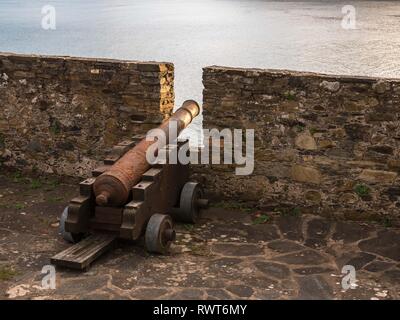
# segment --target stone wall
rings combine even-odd
[[[97,59],[45,56],[20,55],[0,53],[0,158],[3,165],[26,169],[34,169],[45,172],[76,176],[86,176],[95,165],[97,161],[103,159],[110,147],[126,138],[136,134],[142,134],[159,123],[171,113],[174,104],[173,65],[169,63],[143,62]]]
[[[203,80],[204,86],[203,103],[205,128],[255,128],[255,170],[251,176],[236,176],[231,166],[217,165],[198,167],[197,172],[217,197],[243,200],[264,209],[290,214],[305,212],[351,219],[378,219],[388,222],[399,219],[400,195],[400,120],[400,80],[337,76],[309,73],[269,70],[208,67],[204,69]]]

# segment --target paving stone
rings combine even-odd
[[[197,289],[183,289],[166,297],[166,299],[173,300],[196,300],[203,299],[205,295],[204,294],[203,290]]]
[[[311,275],[297,278],[297,280],[299,287],[298,299],[305,300],[310,300],[333,299],[333,291],[328,283],[322,276],[318,275]]]
[[[304,267],[302,268],[297,268],[293,269],[294,272],[301,275],[309,275],[314,274],[329,273],[334,272],[334,269],[327,267]]]
[[[304,246],[301,245],[295,242],[288,240],[277,240],[271,242],[267,244],[267,247],[271,249],[280,253],[286,253],[295,251],[299,251],[305,249]]]
[[[376,238],[365,240],[360,242],[359,246],[361,250],[371,252],[400,262],[400,232],[397,232],[389,230],[385,230],[380,232],[379,232]]]
[[[214,244],[212,248],[213,252],[214,252],[229,256],[245,256],[258,255],[263,254],[263,249],[260,247],[256,245],[246,244],[247,245],[229,244],[221,243],[219,244]]]
[[[212,261],[211,261],[210,265],[220,268],[232,266],[236,266],[238,264],[242,262],[242,260],[238,258],[223,257],[225,258],[216,259]]]
[[[217,207],[210,206],[207,210],[203,210],[201,215],[201,219],[205,219],[210,220],[221,222],[222,224],[226,224],[227,222],[236,220],[239,221],[243,221],[250,222],[251,220],[248,214],[239,209],[237,209]],[[229,220],[226,218],[229,217]]]
[[[107,300],[116,299],[115,297],[108,293],[91,293],[83,295],[79,298],[82,300]]]
[[[55,270],[57,271],[58,270],[62,272],[62,279],[64,280],[71,279],[75,279],[81,277],[88,276],[88,274],[87,273],[83,273],[80,271],[72,269],[63,268],[59,268]],[[39,273],[35,278],[36,281],[41,281],[43,277],[43,274]],[[97,273],[92,269],[95,269],[95,265],[91,270],[91,275],[96,275]]]
[[[251,275],[249,276],[242,276],[240,277],[240,281],[245,285],[250,286],[254,288],[266,288],[271,287],[269,286],[275,287],[279,284],[278,281],[265,276],[257,276]],[[231,279],[234,280],[234,278]]]
[[[185,276],[185,280],[179,282],[179,286],[184,287],[201,287],[216,288],[220,288],[225,286],[224,279],[220,277],[208,277],[207,274],[199,273],[190,273]],[[233,272],[237,272],[237,268],[231,271]],[[219,270],[216,274],[220,274]]]
[[[316,238],[308,238],[307,240],[306,238],[304,245],[311,248],[316,249],[326,247],[327,243],[328,242],[324,239]]]
[[[302,241],[303,241],[302,226],[302,221],[301,217],[293,216],[281,216],[277,218],[277,224],[279,227],[282,234],[286,238],[291,240]]]
[[[261,224],[257,225],[245,226],[245,229],[247,232],[246,240],[250,242],[267,241],[275,240],[280,238],[280,236],[275,226],[271,224]]]
[[[341,292],[341,299],[350,300],[369,300],[373,297],[375,297],[376,291],[373,290],[373,288],[367,287],[357,287],[353,289],[351,288],[347,289],[345,292]]]
[[[226,276],[228,277],[239,272],[237,271],[242,269],[242,267],[238,264],[242,262],[243,261],[237,258],[230,258],[226,257],[228,258],[223,258],[211,261],[209,264],[209,272],[213,274],[217,274],[219,276]]]
[[[216,235],[224,235],[224,239],[235,238],[245,238],[249,242],[267,241],[274,240],[280,238],[280,236],[277,227],[274,225],[269,223],[265,224],[258,224],[254,225],[249,223],[245,224],[242,222],[232,221],[228,221],[222,222],[218,221],[218,222],[208,225],[207,229],[199,231],[201,234],[208,237],[213,237]]]
[[[305,250],[300,252],[292,253],[274,258],[274,260],[287,263],[289,264],[298,265],[316,265],[328,262],[328,260],[319,253],[315,251],[311,250]]]
[[[349,252],[351,253],[346,253],[337,259],[337,264],[340,270],[344,265],[353,265],[356,270],[360,270],[361,269],[367,264],[375,259],[375,255],[363,252]]]
[[[250,287],[243,285],[231,285],[233,286],[228,286],[226,289],[231,292],[237,296],[241,298],[247,298],[253,295],[253,289]]]
[[[362,239],[368,238],[372,229],[371,227],[364,226],[360,225],[355,222],[347,222],[339,221],[336,225],[335,231],[331,238],[334,240],[342,240],[346,243],[356,242]]]
[[[252,298],[259,300],[267,300],[282,299],[282,294],[279,290],[266,288],[264,289],[259,289],[254,293],[253,294]]]
[[[206,291],[208,295],[208,299],[224,300],[233,299],[233,297],[223,289],[207,289]]]
[[[319,239],[324,238],[329,234],[331,223],[326,220],[317,218],[318,219],[312,219],[312,220],[308,222],[307,231],[307,236],[308,238]]]
[[[226,236],[226,239],[233,237],[235,238],[239,236],[239,237],[243,237],[247,236],[247,232],[246,227],[242,222],[234,221],[214,221],[211,223],[207,223],[207,228],[201,229],[199,232],[203,235],[209,237],[224,235]]]
[[[128,296],[122,294],[118,294],[114,293],[112,296],[112,300],[132,300],[132,298]]]
[[[30,199],[41,199],[48,194],[40,189],[30,190],[25,184],[22,189],[13,189],[15,202],[22,200],[15,195],[28,193],[26,215],[20,215],[15,219],[15,208],[0,210],[0,220],[5,223],[0,233],[0,261],[16,268],[19,275],[8,281],[0,281],[0,297],[6,298],[5,292],[18,292],[18,284],[26,285],[29,292],[15,299],[207,299],[231,299],[239,297],[243,299],[287,299],[302,298],[369,299],[376,294],[388,290],[387,296],[378,299],[400,299],[400,260],[392,261],[390,257],[395,258],[399,242],[397,236],[388,236],[387,232],[396,233],[395,229],[385,229],[376,225],[365,226],[356,222],[331,222],[320,217],[305,215],[298,217],[291,216],[279,217],[266,224],[251,224],[250,215],[240,212],[233,216],[229,210],[218,215],[218,208],[204,220],[188,231],[182,224],[179,239],[183,247],[195,246],[200,239],[212,252],[205,254],[181,251],[164,256],[146,254],[142,238],[136,245],[123,242],[101,258],[86,272],[76,272],[61,268],[57,269],[57,289],[50,293],[39,290],[33,285],[40,285],[42,277],[40,273],[41,266],[48,263],[48,258],[68,246],[58,238],[57,229],[47,226],[37,219],[39,210],[55,222],[63,206],[30,206]],[[364,267],[357,272],[359,288],[342,293],[340,285],[340,269],[334,265],[339,261]],[[56,193],[51,192],[51,196],[63,196],[67,202],[76,192],[76,185],[70,186],[63,183]],[[328,240],[328,224],[335,227],[334,236],[336,241]],[[379,239],[371,239],[380,229],[381,243],[375,244]],[[360,249],[355,242],[359,242],[368,249]],[[255,243],[260,241],[267,242],[266,246]],[[112,287],[106,287],[111,278]],[[330,289],[337,290],[333,297]],[[4,183],[5,179],[0,179],[0,184]],[[332,273],[339,276],[333,278]]]
[[[131,293],[131,297],[135,299],[143,300],[154,299],[158,299],[164,295],[168,294],[168,290],[161,288],[140,288]]]
[[[383,273],[383,276],[387,279],[393,284],[400,284],[400,269],[391,269],[393,270],[388,270]]]
[[[146,262],[141,265],[139,269],[132,269],[128,275],[125,273],[127,277],[125,281],[130,281],[133,285],[131,289],[134,289],[138,287],[150,287],[154,288],[170,286],[171,278],[174,278],[174,282],[182,283],[190,272],[183,272],[183,270],[187,271],[191,270],[193,272],[204,268],[204,258],[195,256],[186,255],[169,256],[149,256]],[[119,273],[114,273],[113,278],[122,276]],[[164,257],[161,259],[158,257]]]
[[[144,263],[146,259],[143,252],[136,249],[130,248],[130,251],[136,250],[133,252],[125,253],[121,250],[119,255],[113,252],[109,252],[114,256],[106,260],[104,265],[113,268],[117,268],[120,272],[124,271],[128,272],[134,270],[135,270],[139,267]]]
[[[394,263],[391,263],[383,261],[374,261],[364,266],[365,271],[366,270],[372,272],[380,272],[388,269],[394,265]]]
[[[71,279],[64,279],[61,284],[57,284],[57,287],[54,293],[60,295],[73,295],[82,294],[82,292],[92,292],[105,286],[109,278],[107,275],[96,275],[98,276],[84,277],[77,278]]]
[[[119,273],[113,275],[111,283],[115,286],[123,290],[134,289],[137,285],[138,284],[131,276],[130,274],[128,277],[128,275],[118,272]]]
[[[288,277],[290,274],[290,269],[286,266],[282,264],[272,262],[260,261],[256,261],[254,264],[257,268],[259,270],[267,275],[267,276],[271,276],[276,278],[281,279]]]

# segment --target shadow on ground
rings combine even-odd
[[[55,178],[31,178],[9,173],[0,175],[0,298],[5,299],[238,299],[400,299],[400,231],[375,224],[330,221],[314,216],[275,216],[266,223],[261,219],[254,220],[249,213],[218,208],[211,208],[204,212],[201,222],[197,226],[177,225],[178,237],[170,255],[166,256],[149,255],[143,248],[143,243],[132,244],[119,243],[116,248],[99,259],[89,271],[83,273],[64,269],[57,269],[56,289],[45,289],[42,285],[42,267],[50,263],[50,257],[68,246],[58,235],[58,218],[66,204],[77,192],[77,186],[73,181],[61,182]],[[343,275],[341,271],[344,265],[353,265],[356,271],[356,286],[352,289],[342,290]]]

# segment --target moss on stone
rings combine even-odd
[[[357,194],[358,196],[363,197],[369,195],[370,191],[370,188],[367,186],[363,184],[357,184],[354,188],[354,190]]]
[[[271,217],[266,214],[260,214],[256,216],[253,220],[253,224],[264,224],[270,221],[271,219]]]
[[[6,266],[0,266],[0,281],[7,281],[11,279],[15,276],[17,275],[17,273],[13,268]]]
[[[283,207],[281,208],[275,208],[274,211],[282,216],[294,216],[296,217],[301,215],[301,209],[297,207],[291,207],[289,208]]]
[[[382,225],[387,228],[392,227],[393,225],[392,219],[389,217],[383,217],[381,220]]]
[[[294,101],[296,100],[296,96],[293,94],[289,92],[288,92],[286,93],[285,94],[285,98],[290,101]]]

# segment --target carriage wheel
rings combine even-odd
[[[83,237],[83,236],[84,235],[75,233],[67,232],[65,228],[65,223],[67,219],[68,213],[68,207],[66,207],[63,212],[60,219],[59,230],[59,232],[64,240],[71,243],[76,243],[80,241]]]
[[[157,214],[153,214],[150,219],[147,225],[145,235],[145,239],[146,249],[150,252],[162,254],[166,254],[171,244],[175,239],[176,236],[175,231],[173,228],[173,223],[171,218],[169,215]]]
[[[180,205],[179,209],[175,211],[176,219],[188,223],[194,223],[198,220],[201,208],[204,208],[208,206],[208,200],[203,198],[203,191],[199,183],[191,182],[187,182],[183,187],[181,192],[180,201]]]

